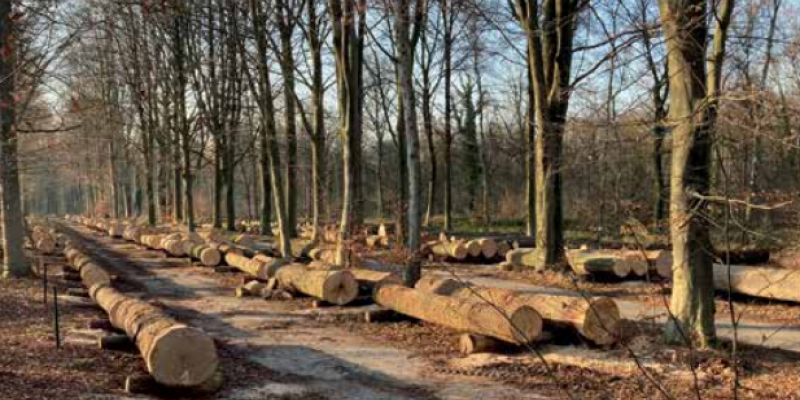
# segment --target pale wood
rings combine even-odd
[[[402,280],[397,274],[390,272],[383,272],[364,269],[348,269],[347,271],[351,273],[354,276],[360,287],[371,293],[377,286],[384,284],[402,284]]]
[[[110,286],[109,282],[94,282],[83,274],[96,269],[97,273],[107,275],[103,268],[91,262],[85,262],[86,257],[79,255],[74,258],[92,298],[109,316],[110,321],[113,326],[125,332],[128,337],[134,341],[145,361],[148,371],[156,381],[163,385],[173,387],[193,387],[201,385],[212,377],[218,366],[218,358],[213,340],[201,331],[179,323],[158,308],[140,300],[127,296]]]
[[[192,247],[188,254],[194,258],[199,260],[205,266],[214,267],[220,264],[222,260],[222,256],[220,251],[215,248],[211,247],[207,245],[200,244]]]
[[[179,239],[164,239],[161,244],[161,246],[166,252],[172,256],[177,257],[183,257],[187,255],[184,249],[183,241]]]
[[[433,254],[439,257],[447,258],[451,258],[458,261],[462,261],[466,259],[469,254],[468,247],[466,243],[462,241],[440,241],[430,246],[430,249]]]
[[[387,284],[378,286],[375,291],[374,298],[379,305],[425,321],[445,326],[459,331],[479,334],[492,337],[513,343],[527,343],[536,339],[541,333],[542,323],[541,316],[533,309],[527,306],[516,306],[512,308],[497,308],[488,304],[470,299],[439,295],[398,285]]]
[[[498,255],[498,243],[494,239],[490,238],[482,238],[477,241],[481,246],[481,253],[484,258],[488,259],[492,259]]]
[[[620,262],[621,258],[619,255],[612,254],[605,252],[598,252],[587,250],[573,250],[567,252],[567,257],[572,270],[577,274],[583,276],[606,276],[622,278],[627,277],[631,272],[631,268],[630,263]]]
[[[537,258],[536,249],[530,248],[520,248],[511,250],[506,253],[506,262],[511,265],[515,267],[528,267],[535,268],[537,265]]]
[[[344,270],[335,270],[329,271],[311,270],[300,264],[289,264],[278,269],[276,277],[283,288],[292,289],[296,291],[336,305],[345,305],[355,300],[358,295],[358,282],[351,272]]]
[[[37,250],[38,250],[43,254],[47,255],[55,253],[56,249],[56,241],[52,237],[48,236],[43,236],[35,242],[35,246]]]
[[[424,278],[417,283],[416,287],[420,290],[434,294],[451,296],[482,301],[506,308],[522,305],[528,306],[539,313],[546,323],[569,328],[576,331],[586,338],[599,345],[607,345],[615,342],[620,338],[621,320],[619,309],[616,303],[611,299],[603,297],[585,297],[578,295],[521,292],[504,289],[484,287],[453,279]]]
[[[722,264],[714,264],[713,269],[714,288],[719,291],[727,291],[730,283],[731,290],[735,293],[761,298],[800,303],[800,270],[752,266],[730,265],[730,280],[727,266]]]
[[[273,277],[278,269],[286,263],[283,259],[273,259],[273,262],[267,263],[249,258],[240,254],[234,252],[230,252],[225,255],[225,258],[227,264],[240,270],[254,277],[265,280]]]
[[[466,241],[466,246],[468,255],[472,257],[476,257],[480,256],[482,251],[482,247],[479,241],[477,240],[468,240],[470,241]]]

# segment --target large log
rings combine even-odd
[[[424,278],[417,283],[416,287],[421,290],[440,295],[444,295],[489,302],[497,306],[508,308],[523,305],[530,307],[538,312],[547,324],[574,330],[587,339],[597,344],[602,345],[612,344],[618,340],[620,335],[621,319],[617,304],[611,299],[603,297],[584,297],[577,294],[573,295],[542,293],[528,293],[496,288],[484,287],[453,279]]]
[[[91,261],[86,255],[72,253],[74,262],[73,267],[81,271],[82,279],[89,290],[91,296],[108,315],[112,325],[126,333],[135,343],[145,361],[148,371],[156,381],[165,386],[174,387],[196,387],[211,379],[218,367],[218,358],[213,340],[200,330],[179,323],[158,308],[140,300],[127,296],[110,286],[109,282],[97,281],[89,277],[90,272],[108,276],[104,269]]]
[[[162,248],[173,257],[184,257],[186,254],[183,243],[182,239],[163,239],[161,245]]]
[[[470,240],[466,242],[466,244],[467,252],[470,257],[479,257],[482,253],[482,247],[481,243],[477,240]]]
[[[407,288],[399,285],[388,284],[377,286],[373,297],[379,305],[425,321],[441,325],[460,331],[488,336],[512,343],[528,343],[533,341],[541,334],[542,322],[541,316],[533,309],[527,306],[516,306],[512,308],[497,308],[483,302],[455,297],[439,295],[416,289]]]
[[[361,288],[365,291],[371,294],[377,286],[385,284],[402,284],[402,280],[397,274],[390,272],[384,272],[365,269],[349,269],[348,271],[353,275]]]
[[[627,277],[631,272],[631,268],[630,263],[620,262],[621,258],[620,256],[603,252],[596,252],[588,250],[572,250],[567,252],[567,257],[572,270],[577,274],[583,276],[600,276],[622,278]]]
[[[498,255],[498,243],[494,239],[490,238],[482,238],[477,240],[481,246],[481,253],[483,257],[487,259],[491,259]]]
[[[218,367],[218,359],[215,345],[212,339],[200,330],[179,323],[158,308],[136,299],[129,297],[106,285],[96,286],[92,296],[109,315],[112,325],[126,333],[135,343],[145,361],[148,371],[156,381],[165,386],[174,387],[196,387],[211,379]]]
[[[234,252],[230,252],[225,255],[225,258],[227,264],[240,270],[250,275],[259,279],[266,280],[274,276],[277,270],[286,263],[283,259],[273,259],[273,263],[266,263],[258,260],[252,259]]]
[[[436,256],[444,258],[450,258],[459,261],[465,260],[469,254],[468,248],[465,242],[461,241],[440,240],[438,243],[434,243],[430,245],[430,251]]]
[[[332,270],[328,271],[316,270],[311,270],[300,264],[291,264],[280,267],[275,275],[281,286],[325,301],[332,304],[343,305],[350,303],[358,296],[358,282],[351,272],[344,270]]]
[[[777,300],[800,303],[800,270],[765,267],[730,265],[730,280],[727,266],[722,264],[714,264],[713,269],[714,287],[720,291],[727,291],[729,286],[734,293],[767,299]]]
[[[506,258],[506,262],[511,265],[517,267],[527,267],[536,268],[537,264],[537,256],[535,248],[520,248],[507,251],[505,256]]]
[[[199,260],[204,265],[210,267],[214,267],[220,264],[222,260],[221,252],[215,248],[205,245],[201,244],[193,246],[189,251],[188,254],[192,257]]]

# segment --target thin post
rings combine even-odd
[[[48,283],[47,268],[47,264],[44,264],[42,271],[43,271],[42,282],[43,280],[43,303],[45,312],[47,312],[48,306],[48,300],[47,302],[48,294]]]
[[[60,328],[59,321],[58,296],[57,292],[57,288],[54,286],[52,289],[53,293],[54,323],[54,327],[56,343],[56,348],[60,350],[61,348]]]

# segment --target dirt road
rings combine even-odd
[[[291,302],[269,301],[237,298],[207,269],[189,266],[187,260],[167,259],[161,253],[145,250],[126,242],[95,234],[87,229],[73,226],[74,230],[86,239],[87,243],[100,260],[120,274],[175,312],[178,317],[205,330],[231,350],[267,369],[266,377],[220,393],[216,399],[314,399],[391,400],[433,399],[452,400],[525,400],[546,398],[482,378],[436,374],[427,361],[412,349],[404,350],[370,338],[356,335],[329,322],[319,322],[320,316],[341,311],[336,309],[304,309]]]

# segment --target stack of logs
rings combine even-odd
[[[431,255],[437,258],[452,261],[491,261],[505,257],[511,250],[511,244],[505,240],[489,237],[469,239],[461,239],[454,237],[448,237],[442,233],[438,240],[428,242],[422,249],[423,254],[427,255]]]
[[[216,348],[213,340],[201,330],[179,323],[158,307],[125,294],[112,287],[109,274],[83,251],[71,244],[65,252],[69,266],[78,272],[91,297],[108,315],[112,325],[126,334],[139,350],[146,364],[147,370],[158,384],[172,388],[198,388],[220,378],[217,371],[219,363]]]
[[[52,229],[40,224],[34,224],[30,235],[32,247],[36,249],[44,255],[51,255],[55,253],[57,248],[58,242],[56,232]]]

